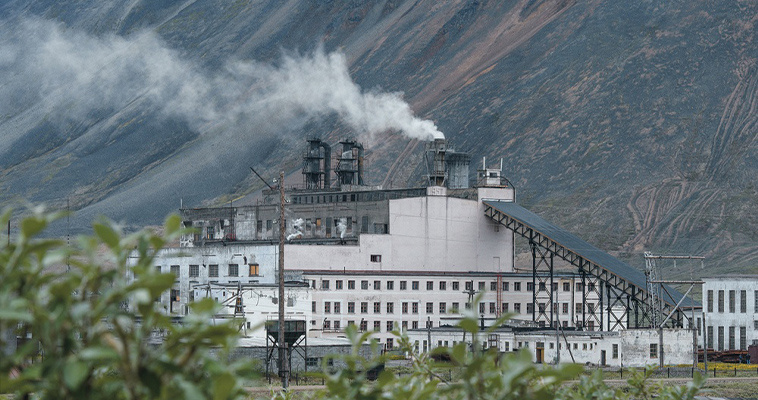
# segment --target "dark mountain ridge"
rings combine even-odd
[[[754,1],[632,2],[595,1],[475,1],[453,2],[388,0],[336,2],[334,1],[135,1],[127,4],[86,1],[10,1],[1,6],[5,30],[20,20],[54,21],[63,34],[82,35],[96,45],[121,49],[123,57],[138,57],[143,32],[156,34],[166,59],[173,60],[162,80],[148,81],[141,92],[128,92],[97,107],[76,96],[61,102],[46,101],[14,88],[12,106],[0,107],[0,180],[1,200],[6,204],[20,198],[62,206],[68,197],[76,207],[80,225],[101,212],[132,226],[154,223],[180,204],[198,205],[204,201],[225,201],[261,186],[248,170],[251,165],[268,177],[284,167],[297,182],[303,137],[317,135],[333,141],[356,133],[333,115],[281,118],[272,113],[258,119],[243,112],[226,112],[245,102],[255,82],[220,79],[236,60],[279,66],[284,54],[306,54],[321,46],[325,53],[344,52],[353,79],[365,90],[400,91],[418,115],[433,120],[458,148],[493,161],[505,156],[506,174],[517,188],[520,203],[593,243],[641,266],[643,252],[704,255],[715,271],[758,272],[758,100],[758,47],[754,41],[758,7]],[[363,138],[369,147],[369,183],[399,186],[419,183],[424,172],[421,162],[422,142],[390,132]],[[224,119],[202,118],[192,112],[165,110],[148,89],[167,79],[176,99],[189,81],[202,87],[204,78],[211,81],[209,92],[225,89],[227,83],[243,83],[210,110]],[[0,69],[12,70],[13,63],[0,61]],[[72,109],[77,118],[60,117]]]

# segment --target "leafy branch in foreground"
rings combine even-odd
[[[233,346],[238,333],[233,323],[209,324],[218,304],[209,299],[191,305],[193,311],[178,325],[162,313],[155,299],[174,285],[175,275],[156,272],[153,263],[157,252],[183,233],[178,216],[169,217],[165,223],[163,236],[144,231],[125,236],[111,223],[103,221],[93,224],[94,235],[79,237],[71,247],[59,240],[39,238],[40,233],[61,214],[50,214],[38,209],[21,221],[19,234],[8,245],[4,237],[0,250],[0,333],[13,332],[29,339],[13,353],[0,359],[0,375],[11,379],[0,379],[0,393],[16,393],[20,399],[29,394],[42,398],[106,398],[110,399],[177,398],[239,398],[244,396],[241,377],[250,375],[245,365],[224,363],[223,353]],[[130,263],[137,278],[129,283],[126,278]],[[0,223],[6,224],[10,217],[9,210],[0,217]],[[150,340],[160,331],[166,339],[160,341]],[[212,357],[211,350],[220,349],[222,353]]]

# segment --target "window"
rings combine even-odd
[[[539,285],[538,286],[540,291],[546,291],[546,286],[545,282],[539,282]]]
[[[707,311],[712,313],[713,311],[713,290],[708,290],[707,293]],[[758,303],[757,306],[756,310],[758,310]]]
[[[658,347],[657,343],[650,343],[649,346],[649,352],[650,358],[658,358]]]
[[[490,290],[493,291],[493,292],[497,290],[497,282],[490,282]]]
[[[452,312],[456,313],[460,310],[458,302],[453,302],[451,306],[451,308]]]
[[[419,304],[418,302],[414,302],[413,304],[412,302],[412,313],[414,314],[418,314],[419,310]]]
[[[455,281],[453,282],[452,283],[452,290],[457,291],[459,290],[459,282]],[[758,311],[758,301],[757,304],[756,308]]]
[[[472,291],[473,289],[473,282],[471,281],[467,281],[469,282],[465,282],[465,291]]]
[[[480,291],[484,291],[485,289],[485,282],[478,282],[478,290]]]
[[[740,328],[740,345],[739,349],[742,350],[746,350],[747,348],[746,328],[747,327],[743,326],[741,327]]]
[[[337,320],[338,321],[334,321],[334,330],[340,330],[341,328],[341,321]]]
[[[393,331],[394,329],[394,321],[386,321],[386,331],[389,332]],[[391,343],[392,339],[387,339],[388,346],[391,348]]]
[[[569,292],[571,287],[570,282],[564,282],[563,285],[563,291],[565,292]]]
[[[433,290],[433,281],[427,281],[426,286],[426,290]]]
[[[719,351],[723,351],[724,349],[724,327],[719,325],[718,330],[718,346],[717,350]]]
[[[758,290],[755,290],[754,293],[754,312],[757,313],[758,313]]]
[[[714,348],[713,344],[714,336],[713,326],[708,326],[706,330],[707,334],[707,348],[712,349]]]
[[[723,313],[724,311],[724,292],[723,290],[719,290],[718,293],[718,311],[719,313]]]
[[[393,314],[394,312],[394,303],[392,302],[388,302],[386,306],[386,312],[389,314]]]
[[[490,302],[489,305],[489,313],[491,314],[495,314],[496,312],[496,307],[495,302]]]
[[[730,326],[729,329],[729,340],[728,344],[729,344],[728,350],[734,350],[736,349],[735,336],[735,332],[736,330],[734,326]]]
[[[402,314],[407,314],[408,312],[408,302],[402,302],[401,309]]]
[[[418,329],[418,321],[412,321],[412,329]]]
[[[736,302],[736,294],[735,290],[729,290],[729,313],[735,313],[736,309],[735,310]]]
[[[526,291],[533,291],[533,282],[527,282],[526,287]]]
[[[377,280],[376,279],[373,283],[373,289],[376,290],[381,290],[381,281]]]
[[[740,312],[742,313],[746,313],[747,311],[747,299],[746,290],[741,290],[740,293]]]
[[[393,338],[387,338],[386,341],[386,347],[387,349],[391,349],[394,348],[394,344]],[[390,322],[392,321],[388,321],[388,324],[392,323]]]
[[[342,290],[343,288],[343,281],[341,280],[336,280],[335,283],[335,290]]]
[[[355,288],[355,281],[353,280],[348,280],[347,284],[348,286],[348,290],[354,290]]]
[[[569,311],[569,303],[563,303],[562,306],[562,313],[567,314]]]
[[[514,313],[520,314],[521,312],[521,303],[514,303]]]
[[[401,321],[401,327],[403,331],[406,331],[408,328],[408,321]]]
[[[508,313],[509,311],[509,303],[502,303],[502,312],[504,313]]]
[[[445,314],[447,310],[445,302],[440,302],[439,305],[439,313],[441,314]]]
[[[208,227],[206,227],[206,239],[214,239],[214,227],[212,226]]]
[[[402,290],[407,290],[407,281],[400,281],[400,285],[399,289]]]
[[[324,280],[323,282],[322,280],[322,290],[328,290],[330,285],[328,280]]]
[[[218,277],[219,275],[219,266],[215,264],[211,264],[210,266],[209,264],[209,277]]]
[[[394,281],[387,281],[386,286],[387,290],[394,290]]]
[[[587,312],[594,315],[595,311],[595,307],[594,303],[587,303]]]
[[[419,290],[419,281],[412,281],[412,290]]]
[[[323,330],[330,330],[331,328],[331,321],[327,320],[324,320],[323,325]]]
[[[190,265],[189,268],[189,277],[193,278],[194,277],[199,277],[199,265]]]
[[[582,303],[575,303],[575,313],[579,314],[583,312],[583,308]]]
[[[334,302],[334,312],[335,314],[339,314],[341,311],[341,303],[339,302]],[[336,325],[335,328],[337,329]]]
[[[502,290],[505,291],[509,291],[509,282],[502,282]]]
[[[308,357],[306,360],[306,365],[309,367],[318,367],[319,365],[318,361],[319,359],[315,357]]]
[[[171,265],[170,268],[170,273],[174,274],[178,280],[179,276],[180,278],[180,269],[179,265]]]
[[[532,314],[534,310],[534,304],[530,302],[528,303],[526,303],[526,313],[528,314]]]
[[[331,302],[327,301],[325,302],[324,303],[324,313],[331,313]]]
[[[373,324],[373,330],[377,332],[379,332],[381,328],[380,327],[380,321],[374,321]]]
[[[514,282],[514,291],[521,291],[521,282]]]
[[[353,301],[347,303],[347,312],[350,314],[354,314],[355,312],[355,302],[351,302]]]
[[[367,321],[361,319],[359,327],[360,331],[367,331],[368,324]]]
[[[362,280],[361,283],[361,289],[364,290],[368,290],[368,287],[369,285],[367,280]]]
[[[249,276],[253,277],[254,276],[258,276],[259,274],[259,264],[255,263],[251,263],[253,264],[249,264]]]
[[[373,305],[373,312],[376,313],[381,313],[381,303],[379,302],[374,302]]]
[[[427,302],[426,305],[426,313],[428,314],[432,314],[433,312],[433,303],[431,302]]]
[[[368,312],[368,302],[361,302],[361,313],[364,314]]]
[[[442,291],[446,290],[446,282],[444,281],[440,281],[439,284],[439,290]]]
[[[618,344],[612,344],[612,358],[614,359],[618,359],[618,351],[619,349]]]
[[[273,221],[271,220],[267,220],[266,223],[266,227],[267,231],[271,231],[273,228]]]
[[[239,276],[239,269],[238,264],[229,264],[228,275],[228,276],[232,277],[236,277]]]
[[[378,254],[373,254],[370,256],[370,260],[371,262],[375,262],[377,263],[381,262],[382,256]]]

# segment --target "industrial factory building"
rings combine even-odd
[[[354,324],[364,331],[372,330],[387,350],[395,347],[393,330],[422,331],[427,328],[442,332],[455,324],[463,311],[472,308],[487,324],[506,312],[514,315],[512,325],[533,329],[530,338],[547,328],[554,339],[556,329],[592,338],[591,346],[602,346],[610,361],[616,344],[624,350],[623,339],[605,343],[597,337],[623,338],[627,329],[649,327],[656,316],[668,315],[671,328],[684,326],[687,316],[676,306],[683,298],[673,289],[651,301],[645,275],[517,205],[515,190],[502,175],[502,160],[492,169],[483,159],[473,186],[469,180],[470,157],[451,148],[444,139],[428,143],[426,153],[428,185],[419,188],[385,189],[366,185],[363,178],[363,146],[352,140],[341,141],[333,161],[331,146],[320,140],[311,139],[304,154],[303,187],[287,189],[285,206],[286,242],[284,248],[287,319],[304,320],[309,337],[336,338],[347,325]],[[249,336],[265,336],[259,324],[276,317],[278,299],[275,291],[279,240],[279,193],[271,189],[253,204],[213,208],[186,208],[180,210],[185,226],[195,228],[195,234],[182,237],[179,249],[167,249],[156,259],[162,271],[177,273],[176,287],[161,299],[168,313],[187,313],[186,303],[201,297],[213,297],[226,304],[226,314],[245,318]],[[514,265],[515,237],[527,238],[532,254],[532,264],[517,270]],[[517,337],[504,333],[498,347],[506,351],[519,346]],[[556,256],[576,268],[574,272],[554,271],[553,263]],[[436,339],[429,346],[453,342],[460,339]],[[690,333],[688,353],[683,356],[692,359],[692,337]],[[537,338],[520,342],[555,343]]]

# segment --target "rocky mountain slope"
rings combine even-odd
[[[286,107],[291,99],[261,100],[267,76],[279,77],[288,57],[342,53],[352,78],[366,91],[402,92],[416,114],[434,121],[459,149],[471,152],[475,160],[505,158],[505,173],[518,189],[518,201],[602,248],[615,251],[635,265],[642,265],[642,251],[708,256],[706,275],[724,271],[758,272],[758,47],[755,36],[758,4],[750,0],[676,2],[652,0],[631,3],[605,0],[431,1],[418,0],[336,1],[201,1],[135,0],[128,2],[12,0],[1,6],[0,70],[4,71],[0,92],[7,102],[0,110],[0,199],[5,205],[22,199],[63,207],[67,198],[77,210],[77,227],[101,213],[134,226],[155,222],[179,206],[234,198],[260,186],[247,167],[252,166],[269,177],[284,166],[297,182],[303,137],[317,135],[335,141],[347,135],[360,135],[369,149],[369,183],[397,186],[420,183],[422,142],[393,132],[365,135],[332,113],[296,113]],[[293,95],[298,102],[310,95],[306,88]],[[72,68],[78,63],[92,66],[82,71]]]

